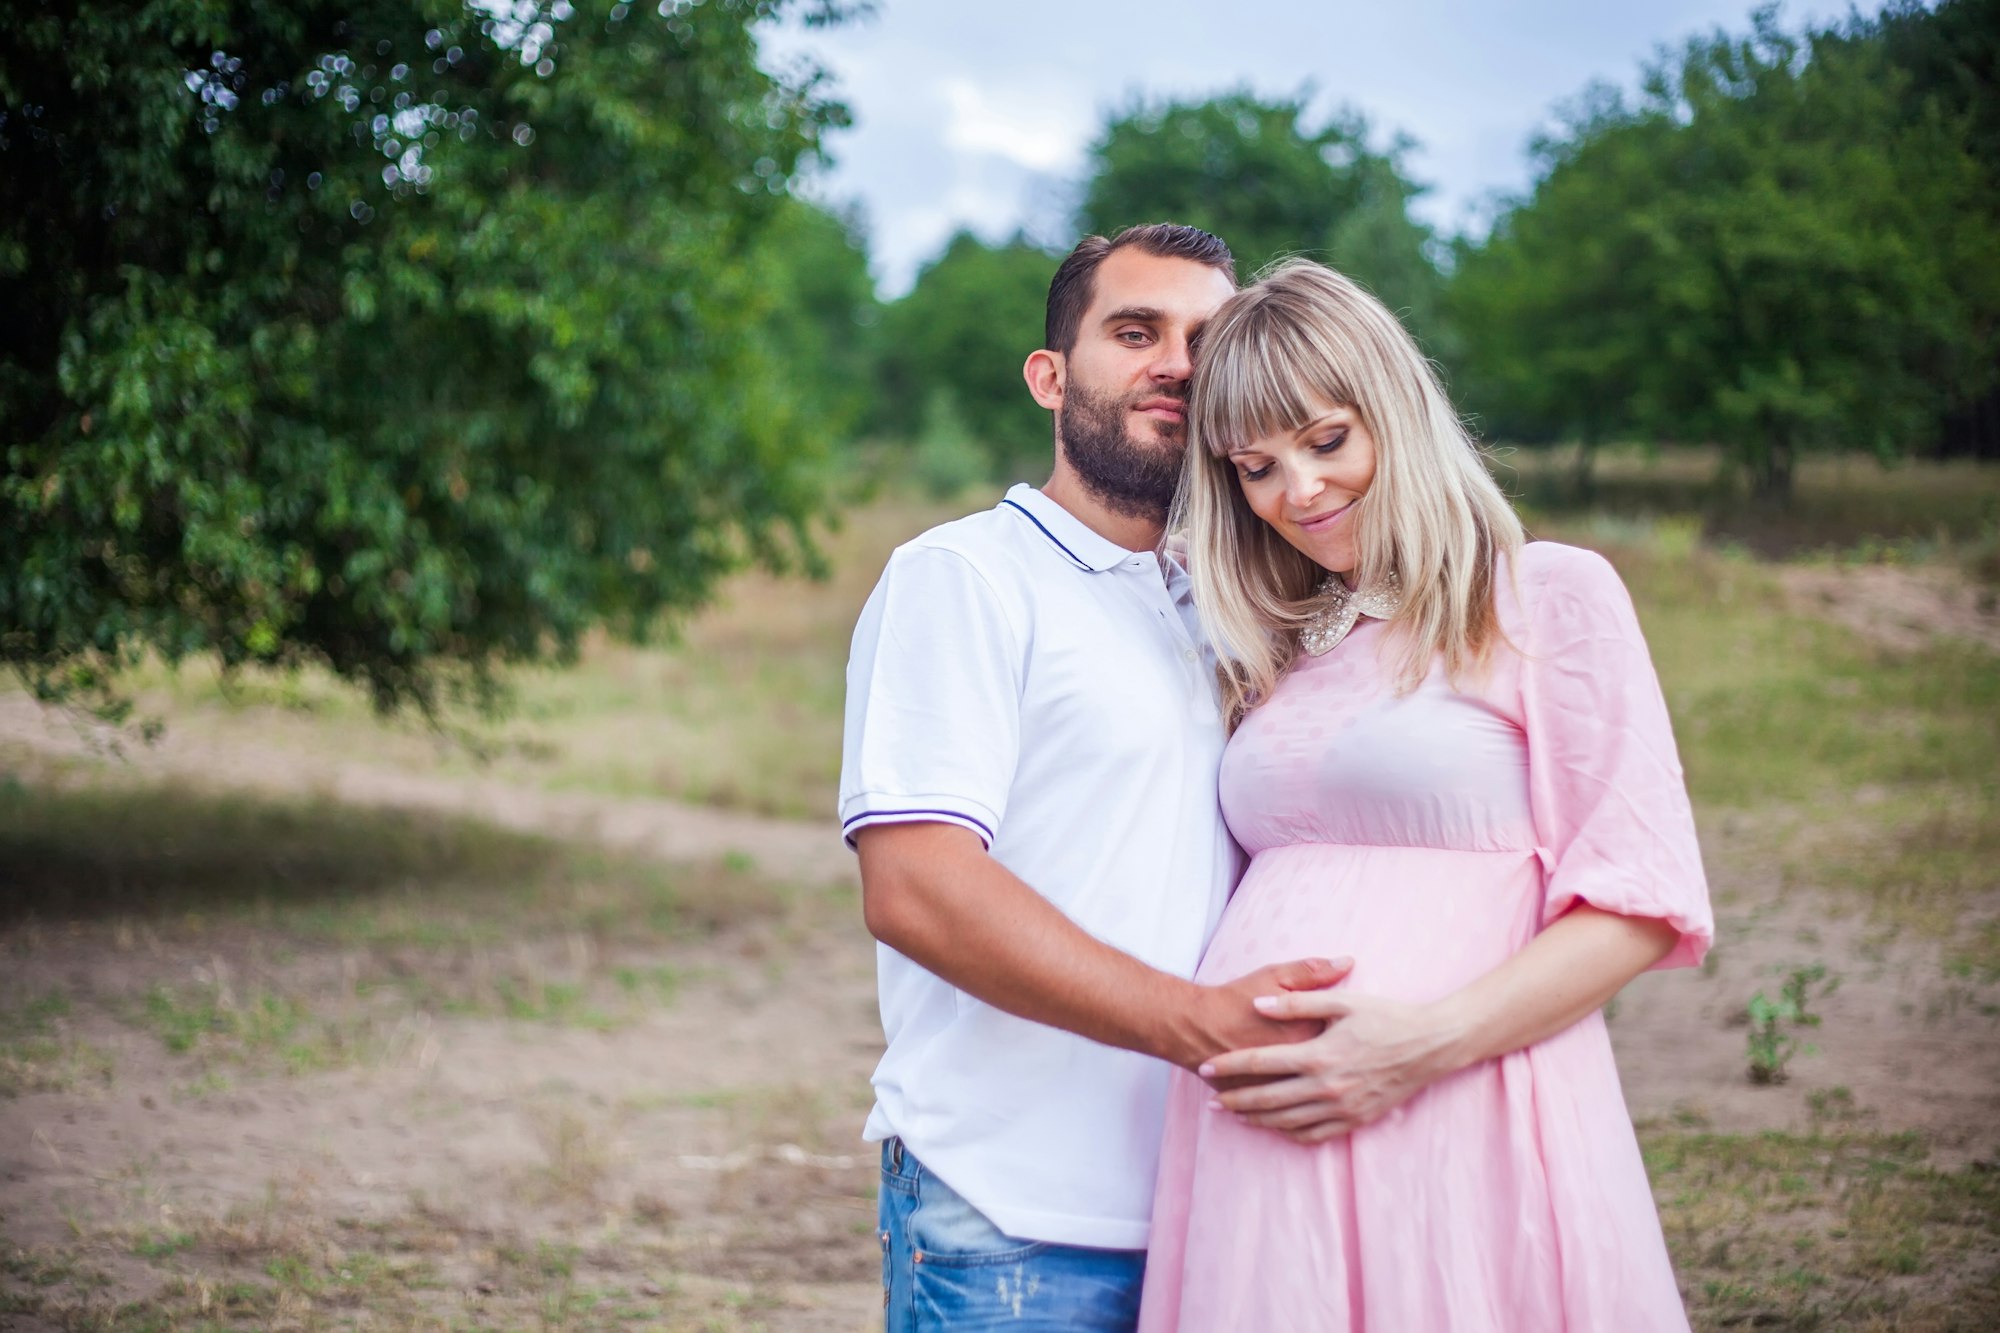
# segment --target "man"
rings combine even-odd
[[[889,1328],[1125,1329],[1135,1321],[1169,1062],[1191,1069],[1221,1051],[1315,1034],[1261,1018],[1249,1003],[1258,994],[1331,985],[1345,970],[1319,959],[1265,969],[1225,988],[1188,981],[1237,874],[1237,853],[1218,812],[1215,777],[1227,733],[1182,568],[1158,551],[1182,462],[1191,339],[1235,287],[1232,260],[1220,239],[1190,227],[1160,224],[1084,240],[1050,283],[1045,341],[1023,368],[1030,393],[1055,415],[1055,469],[1043,490],[1016,485],[997,508],[932,530],[894,553],[857,626],[849,668],[840,816],[861,861],[866,921],[877,939],[880,997],[887,1042],[866,1137],[884,1142],[880,1228]]]

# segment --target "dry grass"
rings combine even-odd
[[[1923,1143],[1913,1136],[1875,1134],[1835,1120],[1808,1134],[1727,1135],[1652,1128],[1641,1135],[1664,1226],[1696,1329],[1768,1327],[1974,1333],[2000,1322],[2000,1174],[1989,1161],[1950,1171],[1930,1164]]]
[[[1576,453],[1572,448],[1500,448],[1495,471],[1508,491],[1537,513],[1572,516],[1587,513],[1616,520],[1650,521],[1665,517],[1691,517],[1710,544],[1739,547],[1770,558],[1792,558],[1805,553],[1832,552],[1864,558],[1930,558],[1961,555],[1977,567],[1990,558],[2000,529],[2000,469],[1967,461],[1883,465],[1863,454],[1808,458],[1800,464],[1791,501],[1778,507],[1754,502],[1743,479],[1726,469],[1717,450],[1702,448],[1649,449],[1632,444],[1598,449],[1588,488],[1577,484]]]
[[[787,1290],[683,1268],[659,1236],[627,1235],[611,1246],[569,1234],[491,1233],[437,1210],[417,1207],[389,1221],[330,1220],[296,1194],[282,1201],[293,1221],[275,1222],[261,1209],[223,1219],[199,1219],[169,1240],[142,1241],[133,1251],[159,1273],[158,1291],[145,1300],[121,1300],[109,1270],[124,1263],[120,1233],[95,1233],[61,1252],[0,1247],[0,1325],[13,1314],[68,1333],[319,1333],[339,1328],[453,1333],[469,1329],[531,1329],[554,1333],[643,1328],[738,1333],[760,1328],[771,1311],[798,1300]]]
[[[438,816],[123,786],[73,790],[0,784],[0,950],[11,960],[0,971],[0,1098],[104,1085],[115,1076],[113,1057],[88,1033],[137,1028],[177,1059],[182,1094],[214,1094],[246,1079],[398,1063],[426,1038],[425,1016],[472,1015],[570,1027],[611,1029],[671,1005],[690,967],[661,953],[729,931],[775,930],[799,908],[798,895],[759,877],[740,857],[705,866],[674,866],[618,857]],[[86,972],[48,972],[40,961],[53,952],[103,958]]]
[[[219,735],[254,736],[260,743],[309,748],[320,756],[460,776],[480,775],[522,785],[616,796],[659,796],[794,817],[826,817],[838,772],[840,714],[847,646],[859,610],[893,547],[931,525],[993,503],[997,495],[974,495],[952,503],[888,497],[856,512],[825,542],[832,575],[820,584],[745,575],[669,641],[642,647],[594,636],[574,668],[521,670],[506,675],[512,710],[503,721],[455,716],[450,737],[409,718],[378,721],[360,698],[320,672],[222,679],[210,663],[192,663],[175,672],[152,666],[132,679],[142,712]]]

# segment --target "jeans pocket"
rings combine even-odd
[[[921,1170],[917,1180],[916,1205],[908,1220],[910,1243],[918,1265],[937,1264],[963,1267],[1019,1262],[1049,1248],[1047,1244],[1009,1236],[929,1170]]]

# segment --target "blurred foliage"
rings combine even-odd
[[[1500,219],[1484,243],[1461,245],[1449,296],[1466,405],[1482,413],[1488,430],[1522,438],[1574,438],[1588,447],[1619,434],[1720,443],[1766,497],[1787,496],[1798,456],[1807,450],[1862,449],[1897,457],[1935,438],[1943,418],[1993,387],[2000,341],[2000,163],[1993,154],[1996,0],[1956,0],[1930,12],[1913,5],[1799,37],[1782,29],[1774,9],[1759,10],[1750,35],[1701,37],[1650,70],[1636,102],[1599,87],[1571,107],[1562,129],[1535,145],[1541,175],[1531,194]]]
[[[750,559],[779,567],[809,562],[825,421],[860,409],[789,373],[781,336],[843,301],[845,236],[785,200],[788,182],[845,116],[811,68],[761,71],[755,26],[788,8],[817,23],[843,17],[838,1],[722,0],[574,11],[567,0],[456,4],[441,0],[16,0],[0,65],[0,392],[0,655],[46,699],[71,698],[117,712],[111,681],[139,652],[216,654],[226,665],[322,662],[388,707],[486,683],[495,663],[567,654],[594,621],[637,634]],[[833,262],[792,268],[768,262],[775,236]]]
[[[1245,281],[1275,259],[1301,253],[1334,265],[1368,286],[1419,333],[1433,333],[1441,277],[1426,253],[1431,236],[1407,211],[1419,189],[1404,177],[1399,159],[1409,144],[1400,140],[1384,152],[1371,147],[1366,118],[1347,110],[1314,130],[1305,123],[1310,92],[1269,101],[1243,89],[1200,101],[1140,101],[1112,118],[1091,151],[1093,173],[1079,214],[1082,231],[1110,235],[1123,226],[1169,220],[1200,226],[1229,242]]]
[[[935,499],[953,498],[992,476],[993,461],[965,420],[950,388],[934,388],[926,403],[923,423],[911,461],[912,471],[924,494]]]
[[[808,426],[820,444],[849,442],[874,411],[877,390],[874,380],[882,305],[875,293],[863,230],[857,217],[788,198],[761,239],[755,263],[769,274],[779,288],[769,318],[776,353],[818,414]]]
[[[941,256],[920,271],[911,292],[885,310],[881,325],[878,428],[887,435],[913,440],[921,437],[941,391],[951,398],[947,410],[964,424],[987,453],[989,475],[999,478],[1047,472],[1052,446],[1052,418],[1030,398],[1021,373],[1027,356],[1042,345],[1047,289],[1058,259],[1021,238],[991,246],[966,231],[953,237]]]

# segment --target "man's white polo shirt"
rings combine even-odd
[[[936,528],[895,551],[856,626],[848,672],[840,815],[847,838],[870,823],[940,821],[976,832],[993,856],[1092,935],[1168,973],[1191,976],[1236,877],[1237,853],[1219,814],[1216,781],[1225,735],[1210,657],[1202,648],[1184,571],[1101,538],[1038,490],[1016,485],[997,508]],[[1145,1247],[1168,1073],[1166,1064],[1006,1014],[967,995],[885,946],[878,946],[878,983],[888,1049],[873,1078],[877,1098],[865,1138],[900,1136],[921,1161],[1010,1236],[1103,1249]]]

